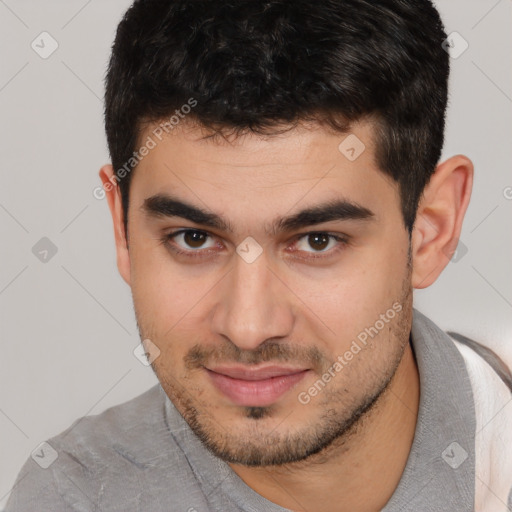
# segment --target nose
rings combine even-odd
[[[285,284],[268,265],[268,261],[264,252],[254,261],[250,264],[236,254],[234,257],[233,268],[221,283],[220,298],[216,304],[213,316],[212,328],[215,334],[222,335],[243,350],[253,350],[268,339],[287,337],[292,332],[294,319],[293,306],[291,299],[292,294]]]

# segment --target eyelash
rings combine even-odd
[[[177,248],[177,246],[171,243],[174,238],[179,235],[185,233],[200,233],[211,236],[208,232],[202,230],[192,229],[183,229],[164,235],[161,240],[163,244],[177,254],[193,258],[203,258],[208,256],[212,249],[188,251]],[[303,233],[296,236],[292,242],[295,243],[303,238],[313,234],[322,235],[326,235],[340,243],[335,248],[325,252],[319,252],[317,255],[300,258],[306,260],[323,259],[328,258],[342,250],[348,245],[349,239],[347,236],[334,235],[328,232],[318,231],[310,231],[312,232]]]

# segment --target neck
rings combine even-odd
[[[265,498],[285,508],[296,511],[320,512],[355,512],[380,511],[386,504],[397,487],[408,459],[414,436],[418,413],[420,389],[418,368],[409,342],[395,374],[387,389],[381,396],[379,401],[357,425],[357,430],[345,439],[340,439],[321,453],[311,457],[306,461],[285,466],[256,468],[233,464],[229,465],[245,483]]]

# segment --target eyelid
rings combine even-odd
[[[337,241],[338,245],[328,251],[323,252],[293,251],[294,252],[305,252],[314,255],[300,258],[304,260],[327,258],[336,253],[347,245],[350,240],[350,236],[339,233],[333,233],[328,231],[316,230],[304,232],[295,235],[292,239],[292,243],[296,243],[301,239],[307,236],[315,234],[324,234]],[[197,232],[202,233],[211,238],[217,238],[217,236],[205,230],[196,228],[182,228],[175,231],[167,233],[162,238],[161,242],[176,253],[192,257],[206,257],[211,254],[212,248],[192,250],[182,249],[179,245],[177,249],[170,241],[181,234],[189,232]]]

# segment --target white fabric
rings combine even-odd
[[[509,389],[488,363],[470,348],[454,340],[456,346],[465,360],[470,379],[475,401],[476,424],[475,443],[475,512],[509,512],[508,503],[512,485],[512,395]]]

